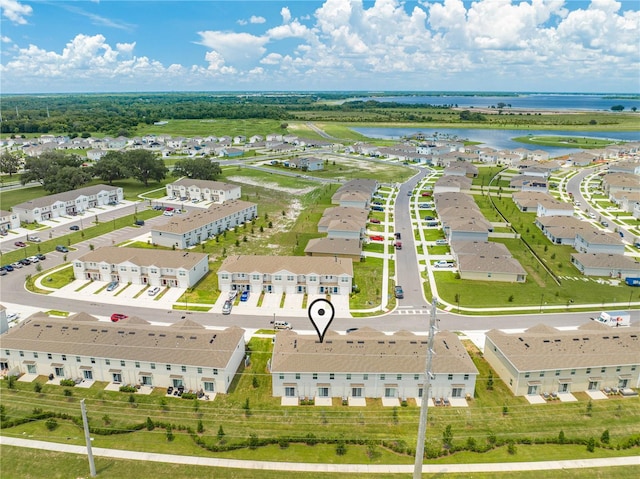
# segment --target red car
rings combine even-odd
[[[111,316],[111,321],[113,322],[117,322],[124,319],[128,318],[128,316],[120,313],[113,313]]]
[[[384,237],[381,235],[372,235],[371,237],[370,235],[370,240],[375,241],[384,241]]]
[[[369,221],[371,222],[369,223],[380,224],[381,222],[382,221],[376,218],[371,218]]]
[[[432,196],[432,193],[430,192],[422,192],[421,195],[423,197],[428,197]]]
[[[18,241],[17,240],[14,244],[15,246],[20,247],[25,247],[27,246],[24,242]]]

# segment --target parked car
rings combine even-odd
[[[376,224],[380,224],[381,222],[381,220],[376,218],[372,218],[368,221],[371,223]]]
[[[142,220],[138,220],[133,223],[137,226],[144,226],[145,222]]]
[[[20,259],[18,262],[24,266],[27,266],[31,264],[31,261],[27,258],[23,258],[25,259]]]
[[[384,236],[380,235],[372,235],[371,237],[370,235],[370,240],[373,241],[384,241]]]
[[[223,315],[229,315],[231,312],[233,305],[232,301],[230,300],[226,300],[223,305],[222,312]]]
[[[119,283],[118,281],[113,281],[109,283],[106,289],[106,291],[110,292],[113,291],[118,287]]]
[[[400,250],[402,249],[402,242],[398,240],[394,244],[395,249]]]
[[[150,296],[154,296],[160,292],[161,288],[156,286],[150,289],[149,288],[148,295]]]
[[[163,213],[164,216],[173,216],[173,211],[171,211],[165,210]]]
[[[27,258],[31,263],[37,263],[39,262],[39,258],[35,255]]]
[[[432,265],[436,268],[443,268],[454,267],[455,265],[455,263],[451,261],[441,260],[442,261],[437,261]]]
[[[23,264],[18,261],[11,264],[11,266],[15,269],[21,269],[23,266]]]
[[[38,243],[42,241],[41,240],[38,236],[32,235],[28,235],[27,238],[28,241],[34,242]]]
[[[8,313],[6,317],[7,321],[14,321],[18,319],[20,315],[19,313],[15,312],[13,313]]]
[[[423,197],[428,197],[432,196],[432,192],[422,192],[421,195]]]
[[[436,240],[435,244],[439,246],[447,245],[448,244],[446,239],[439,239],[437,240]]]
[[[117,322],[124,319],[128,318],[128,316],[124,314],[120,313],[113,313],[111,316],[111,321],[113,322]]]
[[[10,272],[14,271],[14,269],[12,265],[8,264],[2,267],[5,271]]]
[[[80,229],[81,228],[77,225],[73,225],[69,227],[70,230],[75,231],[79,231]]]
[[[607,221],[603,220],[600,222],[603,227],[605,227],[605,228],[609,226],[609,223]]]
[[[0,270],[0,276],[3,276],[8,274],[8,272],[3,268],[5,267],[1,267]]]
[[[228,300],[233,301],[237,297],[238,293],[238,291],[236,290],[230,290],[228,294]]]
[[[399,299],[403,299],[404,295],[403,293],[403,289],[401,286],[397,285],[394,289],[395,298]]]
[[[432,221],[435,220],[435,217],[428,215],[424,217],[424,220],[428,221]]]
[[[14,244],[15,246],[20,247],[25,247],[27,246],[26,243],[20,241],[16,241]]]
[[[248,301],[250,293],[250,292],[246,290],[244,291],[243,291],[240,297],[240,301],[243,302],[244,302]]]
[[[68,253],[69,252],[68,248],[62,245],[57,245],[56,247],[56,251],[64,253]]]
[[[41,261],[46,260],[46,256],[43,254],[39,253],[35,256]]]
[[[401,238],[401,233],[399,232],[395,232],[394,235],[395,239],[400,240]]]

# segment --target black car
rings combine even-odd
[[[69,229],[75,231],[79,231],[80,229],[78,225],[73,225],[69,227]]]
[[[395,298],[400,299],[401,299],[404,297],[403,290],[401,286],[395,286],[394,290],[395,296]]]
[[[64,253],[68,253],[69,251],[66,246],[61,245],[57,245],[56,247],[56,251]]]
[[[31,261],[29,259],[25,258],[24,259],[20,259],[18,262],[21,264],[26,266],[31,264]]]
[[[137,226],[144,226],[145,222],[142,220],[138,220],[133,223]]]
[[[43,254],[39,253],[35,255],[37,256],[36,257],[41,261],[46,259],[46,256]]]

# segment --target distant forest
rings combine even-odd
[[[424,115],[406,114],[407,111],[428,109],[449,110],[449,106],[410,105],[390,102],[384,103],[373,101],[354,101],[349,99],[363,94],[340,93],[243,94],[183,93],[82,94],[29,96],[25,95],[3,96],[0,108],[1,117],[0,134],[43,134],[51,132],[64,133],[73,137],[95,132],[116,136],[134,136],[138,124],[152,124],[159,121],[177,119],[268,119],[280,121],[304,119],[307,111],[334,112],[341,115],[360,112],[379,112],[385,120],[420,121],[427,119]],[[397,113],[400,108],[404,113]]]

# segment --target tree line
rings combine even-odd
[[[79,188],[87,184],[96,177],[112,186],[114,181],[131,178],[141,182],[146,186],[151,182],[160,182],[165,179],[169,171],[162,159],[152,152],[140,149],[141,150],[111,151],[93,165],[87,167],[84,159],[78,155],[55,151],[46,152],[37,157],[28,157],[24,163],[24,171],[20,180],[23,185],[32,182],[39,182],[47,193],[58,193]],[[173,175],[177,177],[184,176],[195,179],[214,180],[222,173],[219,164],[206,158],[180,159],[174,165]],[[0,157],[0,171],[12,175],[18,172],[20,167],[20,158],[8,152],[4,152]]]

